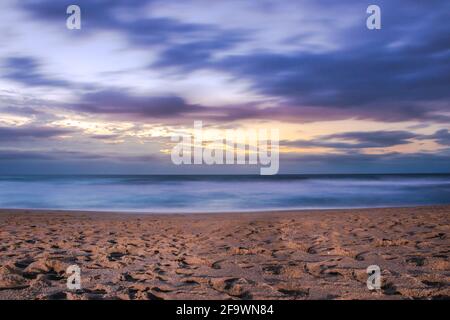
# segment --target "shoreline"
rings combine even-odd
[[[258,212],[175,214],[137,214],[111,212],[7,210],[0,210],[0,299],[89,299],[135,299],[139,300],[166,299],[289,299],[450,299],[450,206],[422,206],[418,207]],[[82,289],[75,291],[67,289],[67,268],[72,264],[81,268]],[[370,264],[380,266],[382,287],[372,292],[367,287],[367,268]]]
[[[92,209],[94,210],[74,209],[53,209],[13,208],[0,208],[0,214],[11,213],[24,214],[22,213],[41,214],[82,214],[105,215],[146,216],[170,216],[213,215],[229,215],[236,214],[240,215],[251,214],[261,214],[306,213],[316,213],[359,211],[376,211],[394,209],[405,209],[450,208],[450,204],[430,204],[428,205],[413,205],[409,206],[405,205],[399,206],[360,207],[332,208],[311,208],[287,209],[247,210],[223,211],[166,211],[152,211],[104,210]]]

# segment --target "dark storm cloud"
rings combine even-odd
[[[441,113],[450,109],[450,44],[448,37],[450,30],[447,14],[450,9],[450,3],[433,1],[425,3],[398,2],[394,3],[381,1],[383,17],[383,28],[378,31],[370,31],[365,28],[365,15],[361,15],[361,26],[351,29],[348,34],[341,34],[340,49],[318,53],[303,50],[298,52],[260,51],[237,55],[226,55],[220,60],[212,59],[210,55],[199,50],[191,52],[189,46],[168,48],[153,67],[178,67],[184,72],[193,68],[202,69],[213,69],[228,73],[238,80],[249,80],[253,91],[267,96],[280,98],[280,108],[263,112],[254,112],[253,117],[282,118],[287,113],[301,121],[311,121],[355,118],[385,121],[428,120],[435,122],[449,122],[450,118]],[[249,112],[242,110],[244,119]],[[356,4],[364,11],[364,4]],[[408,10],[401,10],[403,4]],[[239,114],[235,112],[235,117],[239,119]]]
[[[422,139],[428,139],[435,140],[438,144],[446,146],[450,146],[450,134],[449,130],[445,129],[443,129],[436,131],[434,134],[422,137],[424,138]]]
[[[9,57],[4,60],[1,66],[0,73],[1,77],[10,80],[21,83],[27,86],[61,87],[69,87],[69,82],[51,77],[45,74],[40,71],[41,64],[34,58],[26,56],[21,57]]]
[[[234,75],[252,80],[254,90],[261,93],[286,99],[290,104],[298,107],[300,115],[303,106],[324,107],[334,110],[344,118],[352,117],[373,119],[385,121],[420,120],[429,119],[436,122],[449,122],[449,118],[437,113],[450,110],[450,43],[447,38],[450,33],[450,26],[447,22],[450,3],[433,1],[428,3],[404,3],[408,10],[402,10],[399,3],[385,2],[381,3],[383,18],[383,28],[379,31],[370,31],[362,27],[350,34],[343,34],[343,48],[332,52],[287,54],[279,53],[262,53],[224,58],[220,65],[223,70],[232,70]],[[303,114],[307,117],[311,110],[305,108]],[[324,111],[320,118],[326,119],[328,113]]]
[[[284,154],[280,154],[280,159],[281,163],[300,163],[309,164],[316,163],[322,165],[326,165],[339,164],[345,167],[351,165],[361,166],[361,164],[379,164],[383,162],[391,161],[402,155],[397,153],[377,154],[366,154],[355,151],[344,153],[313,154],[291,153]]]
[[[296,55],[274,54],[263,54],[229,57],[220,63],[220,69],[231,72],[237,77],[251,80],[255,91],[265,95],[279,97],[299,109],[296,113],[311,119],[311,107],[334,109],[334,113],[340,113],[342,118],[356,117],[390,121],[398,121],[414,119],[429,119],[435,121],[449,122],[449,118],[435,114],[441,111],[447,111],[450,107],[448,100],[450,96],[450,51],[434,58],[426,54],[417,56],[409,55],[407,51],[392,54],[383,49],[366,48],[358,52],[351,51],[347,52],[315,54],[300,53]],[[325,112],[322,116],[324,120],[328,117]]]
[[[386,147],[396,145],[409,143],[409,140],[417,136],[418,135],[407,131],[373,131],[371,132],[350,132],[328,135],[323,138],[328,139],[353,140],[355,140],[360,143],[375,147]]]
[[[280,142],[280,145],[303,148],[314,147],[321,147],[337,149],[344,149],[351,150],[369,148],[384,148],[407,144],[413,142],[414,139],[419,140],[433,140],[437,143],[443,146],[450,146],[450,132],[446,129],[441,129],[432,134],[420,134],[407,131],[382,131],[360,132],[347,132],[320,136],[320,137],[310,140],[285,140]]]
[[[197,105],[189,104],[182,98],[175,96],[138,96],[129,94],[121,90],[104,90],[85,94],[82,96],[80,101],[70,106],[75,110],[83,112],[99,114],[124,115],[129,115],[137,118],[141,117],[146,118],[161,118],[181,116],[185,114],[193,113],[207,110],[207,108]]]
[[[161,119],[169,119],[181,121],[194,119],[215,122],[229,122],[250,119],[259,119],[306,122],[311,122],[325,120],[337,120],[356,117],[365,118],[381,118],[385,120],[389,119],[393,121],[406,119],[405,114],[413,114],[411,108],[390,108],[382,109],[383,113],[380,113],[380,108],[358,108],[344,108],[340,109],[335,107],[299,107],[289,106],[282,103],[273,107],[261,108],[259,102],[217,106],[212,107],[207,105],[191,104],[182,97],[177,95],[139,95],[131,94],[127,88],[110,88],[102,90],[80,94],[80,98],[77,102],[65,105],[72,110],[89,113],[111,115],[118,117],[123,116],[128,116],[136,120]],[[429,115],[429,118],[439,122],[450,122],[450,118],[443,115]],[[424,117],[428,116],[422,110],[420,114]]]
[[[147,121],[153,119],[160,119],[171,120],[179,123],[194,120],[201,120],[215,122],[222,122],[259,117],[264,113],[275,112],[275,108],[264,110],[259,110],[252,104],[228,105],[220,107],[214,107],[197,104],[190,104],[184,98],[174,95],[140,95],[132,94],[125,89],[114,88],[91,92],[82,94],[77,102],[64,105],[64,107],[73,111],[95,114],[108,115],[119,118],[123,118],[132,119],[138,121]]]
[[[238,43],[244,40],[246,37],[235,32],[225,32],[215,39],[202,40],[198,41],[192,41],[187,43],[171,45],[160,54],[156,61],[149,66],[151,68],[177,68],[178,71],[188,72],[204,68],[214,58],[215,53],[231,48]]]
[[[107,30],[108,31],[117,31],[126,36],[130,43],[137,46],[149,46],[166,44],[181,38],[190,39],[228,39],[229,42],[234,35],[236,41],[239,40],[236,33],[221,29],[216,26],[204,24],[182,22],[175,19],[160,17],[141,17],[142,10],[152,4],[153,0],[110,1],[108,0],[80,0],[75,2],[82,9],[82,28],[83,32],[79,35],[89,35],[95,32]],[[65,0],[61,1],[43,0],[38,2],[32,1],[21,1],[21,7],[34,16],[47,22],[64,24],[67,16],[64,15],[68,6],[75,3],[73,1]],[[131,15],[133,19],[129,19],[120,18],[120,13],[124,12]],[[205,49],[199,48],[200,52]]]
[[[418,137],[419,135],[406,131],[378,131],[374,132],[348,132],[322,136],[316,139],[308,140],[285,141],[280,144],[287,146],[304,147],[323,147],[341,149],[379,148],[391,147],[410,143],[412,139]],[[352,142],[333,141],[335,140],[354,141]]]
[[[74,132],[73,130],[65,129],[54,128],[42,127],[37,127],[21,126],[19,127],[0,127],[0,141],[13,141],[11,142],[22,140],[26,141],[32,139],[46,139],[60,136],[69,134]]]

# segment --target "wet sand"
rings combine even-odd
[[[450,299],[450,206],[429,207],[252,213],[157,215],[17,210],[0,210],[0,299],[412,299]],[[66,288],[66,267],[77,264],[81,269],[82,289],[73,291]],[[381,290],[368,291],[366,267],[377,264],[381,269]]]

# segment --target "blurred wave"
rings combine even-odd
[[[178,176],[174,175],[162,176],[72,176],[0,176],[0,208],[56,209],[112,211],[153,212],[200,212],[276,210],[375,207],[429,205],[434,204],[450,204],[450,175],[289,175],[267,176]]]

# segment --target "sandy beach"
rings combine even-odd
[[[0,210],[0,299],[437,299],[450,298],[450,206],[430,206],[428,207],[282,212],[165,215],[15,210]],[[82,289],[77,291],[68,290],[66,286],[66,267],[77,264],[81,269]],[[381,269],[382,288],[371,292],[366,285],[367,276],[366,269],[370,265],[378,265]]]

